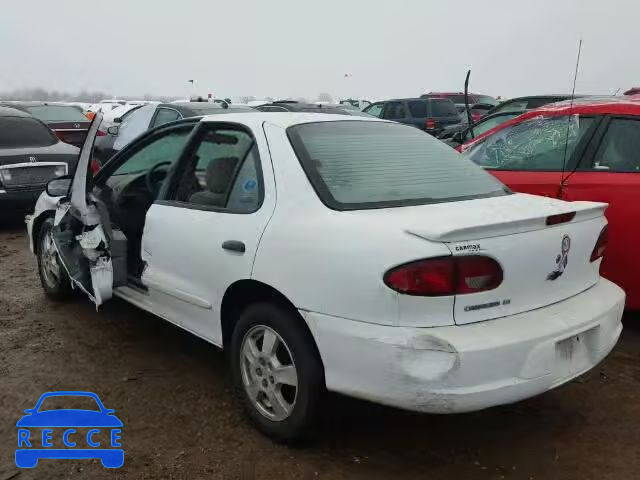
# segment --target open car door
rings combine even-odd
[[[126,240],[120,231],[112,231],[108,211],[102,202],[92,194],[92,175],[90,169],[94,140],[103,116],[97,113],[90,127],[82,148],[74,175],[67,196],[61,198],[57,205],[52,232],[53,242],[62,263],[69,276],[73,287],[82,290],[98,306],[111,298],[114,285],[114,279],[126,282],[126,261],[114,262],[113,253],[124,249],[126,257]]]

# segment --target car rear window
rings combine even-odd
[[[296,125],[287,130],[290,141],[308,177],[322,201],[331,208],[338,210],[349,210],[427,204],[493,196],[505,195],[509,192],[500,182],[475,164],[463,158],[451,148],[428,134],[412,127],[393,123],[365,121],[334,121]]]
[[[431,101],[432,117],[439,117],[458,116],[458,111],[456,107],[452,101],[447,99],[432,99]]]
[[[464,104],[465,102],[465,98],[464,94],[441,94],[443,95],[438,95],[438,97],[450,100],[455,104]],[[472,102],[471,98],[469,102]]]
[[[57,143],[57,139],[53,133],[44,125],[35,119],[27,117],[0,117],[0,148],[11,148],[38,147],[49,146]]]
[[[490,96],[484,95],[479,95],[476,97],[477,103],[479,103],[486,104],[494,106],[498,104],[498,101],[494,98]]]
[[[46,123],[49,122],[86,122],[89,120],[79,110],[72,106],[56,105],[45,105],[41,106],[37,106],[27,107],[26,109],[30,114]]]

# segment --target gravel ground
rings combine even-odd
[[[224,356],[216,348],[120,300],[111,301],[97,312],[90,303],[80,298],[68,304],[57,304],[44,297],[21,223],[3,220],[0,224],[0,479],[116,478],[335,479],[384,479],[396,476],[405,479],[636,479],[640,471],[640,405],[638,401],[640,378],[640,320],[627,314],[623,338],[609,358],[596,369],[568,385],[529,401],[476,413],[451,416],[418,415],[331,395],[317,440],[296,449],[274,444],[249,427],[230,393]],[[118,470],[105,470],[97,460],[41,460],[36,468],[22,471],[14,465],[14,451],[17,445],[16,421],[44,392],[54,390],[83,390],[96,392],[124,423],[122,438],[126,464]]]

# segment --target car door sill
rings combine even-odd
[[[211,337],[208,337],[196,331],[191,329],[168,316],[166,312],[156,308],[152,301],[149,300],[148,293],[132,287],[130,286],[125,286],[114,289],[114,295],[128,302],[136,307],[140,308],[188,332],[204,340],[222,350],[222,343]]]
[[[209,310],[213,308],[212,304],[206,300],[183,291],[172,287],[169,287],[162,283],[148,278],[144,278],[144,284],[149,288],[153,289],[182,301],[198,307]]]

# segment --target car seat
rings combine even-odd
[[[213,159],[207,165],[205,176],[206,189],[195,193],[190,196],[189,202],[201,205],[220,207],[224,207],[227,193],[233,179],[234,173],[239,162],[239,158],[235,157],[225,157]]]

